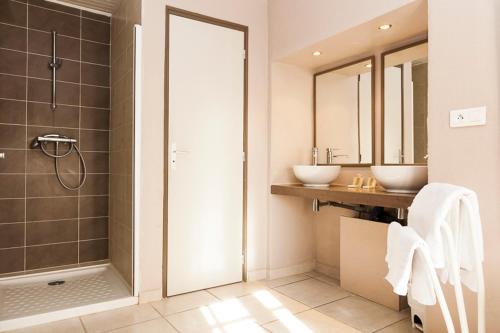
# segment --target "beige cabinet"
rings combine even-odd
[[[393,293],[390,285],[385,279],[387,272],[387,266],[385,259],[387,245],[387,234],[388,224],[354,218],[345,217],[341,217],[340,222],[340,277],[341,287],[353,293],[398,311],[408,307],[406,297],[402,297]]]

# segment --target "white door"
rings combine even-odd
[[[242,281],[244,157],[244,32],[169,14],[169,54],[168,143],[169,147],[168,194],[167,296]]]

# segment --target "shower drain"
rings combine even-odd
[[[47,284],[50,286],[56,286],[64,284],[66,282],[63,280],[55,280],[57,281],[52,281]]]

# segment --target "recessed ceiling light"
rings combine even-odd
[[[321,54],[321,52],[319,51],[315,51],[311,54],[314,56],[320,56]]]
[[[370,64],[366,64],[365,67],[367,68],[371,68],[372,66],[371,62]]]
[[[377,28],[380,30],[387,30],[391,28],[392,26],[392,24],[385,24],[381,25]]]

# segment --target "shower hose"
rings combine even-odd
[[[85,162],[83,156],[78,148],[75,143],[71,142],[67,143],[69,146],[68,150],[63,154],[59,155],[59,142],[55,142],[55,153],[53,154],[47,151],[45,147],[45,143],[40,143],[40,147],[44,154],[55,159],[55,170],[57,178],[59,182],[65,189],[72,190],[77,190],[81,188],[85,183],[87,174]],[[65,184],[61,176],[60,175],[58,161],[61,158],[63,158],[71,154],[75,150],[78,155],[81,162],[82,167],[83,175],[80,182],[78,186],[74,187],[71,187]]]

